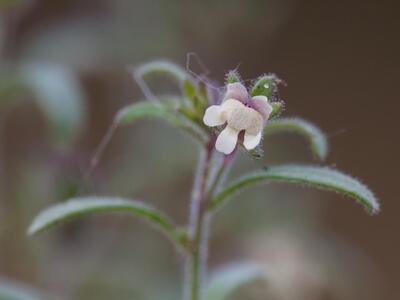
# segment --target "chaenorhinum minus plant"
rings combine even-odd
[[[90,196],[74,198],[46,209],[35,218],[28,230],[30,235],[36,234],[56,224],[82,216],[98,212],[125,212],[147,220],[162,232],[174,244],[181,255],[185,258],[183,300],[224,300],[235,289],[250,281],[264,277],[264,272],[255,263],[244,263],[229,265],[208,276],[207,263],[208,241],[211,220],[222,206],[236,193],[259,183],[284,182],[310,186],[343,194],[361,204],[371,215],[379,212],[379,203],[370,189],[354,178],[334,169],[317,165],[296,165],[292,164],[262,167],[231,182],[224,183],[228,173],[238,151],[243,151],[255,159],[262,157],[262,139],[267,135],[287,131],[299,133],[307,139],[314,155],[318,160],[325,160],[328,151],[327,140],[321,130],[303,119],[280,117],[284,102],[279,98],[278,87],[282,81],[276,76],[272,74],[263,75],[256,79],[247,90],[236,70],[227,73],[225,86],[221,89],[213,87],[207,80],[188,72],[176,65],[166,61],[154,61],[140,66],[132,70],[133,75],[146,96],[146,101],[135,103],[121,109],[115,117],[112,129],[146,118],[161,119],[188,134],[199,146],[200,152],[191,195],[188,198],[190,209],[187,226],[178,226],[164,213],[141,201],[121,198]],[[166,97],[156,96],[147,85],[145,79],[160,73],[167,75],[177,82],[182,91],[182,95]],[[105,136],[105,142],[109,141],[110,133]],[[105,143],[100,143],[100,148],[104,148]]]

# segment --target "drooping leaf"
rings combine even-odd
[[[0,300],[48,300],[48,298],[45,298],[39,295],[40,293],[35,290],[34,289],[23,284],[8,280],[4,279],[0,279]]]
[[[81,85],[73,71],[64,65],[45,63],[24,64],[20,69],[22,78],[31,88],[35,95],[35,99],[43,112],[48,122],[51,131],[58,142],[63,143],[67,143],[71,141],[78,135],[84,124],[85,120],[85,94]]]
[[[251,283],[257,280],[265,278],[265,272],[261,267],[254,263],[235,263],[221,268],[214,273],[211,277],[205,293],[205,300],[221,300],[228,299],[227,297],[235,290],[240,288],[247,284]]]
[[[158,74],[163,74],[167,75],[177,82],[180,87],[182,87],[184,80],[188,78],[188,76],[184,69],[177,65],[171,62],[164,60],[156,60],[143,64],[138,67],[130,67],[129,69],[134,79],[141,89],[147,100],[157,103],[160,102],[159,97],[155,96],[147,84],[145,79]]]
[[[350,176],[333,169],[326,167],[295,165],[282,165],[280,166],[269,167],[265,170],[247,174],[220,192],[210,203],[210,209],[214,209],[218,207],[223,203],[235,192],[257,183],[266,182],[286,182],[315,187],[336,192],[352,198],[365,207],[369,213],[374,214],[379,212],[379,204],[377,199],[369,188],[356,179]]]
[[[169,218],[154,208],[139,201],[121,198],[109,197],[93,197],[83,197],[73,198],[65,202],[54,205],[42,211],[32,222],[28,230],[28,235],[33,235],[43,231],[55,225],[78,217],[95,213],[116,212],[123,212],[130,213],[143,218],[149,221],[167,235],[170,239],[178,244],[182,242],[182,234],[180,230],[176,229],[175,225],[171,222]]]
[[[328,153],[328,144],[327,139],[323,132],[317,127],[313,124],[300,118],[278,118],[280,119],[273,120],[267,123],[265,130],[265,134],[272,134],[285,131],[298,133],[304,136],[310,143],[313,154],[322,160],[325,159]]]
[[[165,60],[157,60],[145,63],[134,69],[134,73],[139,77],[146,77],[158,74],[165,74],[176,80],[180,85],[187,78],[187,74],[185,70],[178,65],[169,61]]]
[[[197,140],[203,143],[205,139],[205,134],[202,129],[195,125],[194,123],[179,117],[178,117],[177,113],[167,106],[159,103],[145,102],[139,102],[127,106],[119,111],[116,117],[116,122],[122,125],[129,124],[141,119],[150,118],[162,119],[168,123],[181,129],[188,133],[192,136]]]

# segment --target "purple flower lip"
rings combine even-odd
[[[244,105],[257,111],[260,113],[261,113],[254,104],[254,103],[253,99],[249,97],[245,102]]]

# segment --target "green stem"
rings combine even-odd
[[[191,209],[189,225],[188,229],[190,246],[187,254],[185,270],[185,281],[184,300],[200,300],[203,289],[205,273],[207,266],[208,236],[208,229],[209,217],[207,213],[208,200],[209,200],[206,190],[206,184],[210,171],[211,160],[213,152],[213,143],[211,142],[202,149],[196,172],[195,180],[192,193],[191,202]]]
[[[202,293],[204,289],[205,274],[207,267],[208,238],[208,230],[209,216],[204,214],[199,220],[197,224],[197,229],[196,234],[194,240],[194,247],[192,255],[191,264],[191,293],[190,300],[198,300],[202,299]]]
[[[191,209],[189,225],[188,229],[189,243],[186,260],[185,275],[184,300],[201,300],[204,288],[205,276],[207,268],[208,241],[209,225],[212,214],[208,209],[210,199],[212,198],[222,182],[228,169],[227,167],[232,159],[226,160],[224,159],[218,167],[215,173],[211,172],[211,167],[212,157],[214,153],[214,139],[211,139],[209,143],[202,149],[197,167],[191,200]]]
[[[208,197],[210,200],[219,189],[221,185],[224,181],[225,175],[228,171],[229,168],[228,168],[230,161],[226,161],[224,158],[218,167],[218,168],[213,178],[212,177],[212,182],[211,186],[208,191]]]

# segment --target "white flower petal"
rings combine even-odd
[[[239,131],[233,129],[228,126],[223,130],[222,130],[217,139],[216,142],[215,146],[218,151],[223,153],[227,155],[233,152],[236,146],[238,138]]]
[[[251,150],[255,148],[260,142],[262,137],[262,132],[260,132],[256,135],[251,135],[247,133],[247,130],[244,135],[243,145],[244,145],[247,150]]]
[[[225,123],[226,119],[223,118],[221,113],[222,111],[221,106],[217,105],[213,105],[213,106],[208,107],[205,112],[203,119],[204,124],[211,127],[221,125]]]
[[[227,90],[225,95],[224,100],[229,99],[235,99],[240,101],[244,103],[245,102],[246,102],[249,97],[247,90],[241,83],[237,82],[236,83],[232,83],[227,85]]]
[[[266,121],[268,119],[273,109],[269,102],[267,97],[262,95],[258,95],[260,96],[255,96],[252,98],[252,102],[254,109],[255,109],[261,114],[262,114]]]
[[[228,99],[224,101],[221,106],[222,111],[225,115],[229,115],[234,110],[238,108],[245,107],[243,103],[237,100],[233,99]]]
[[[227,121],[229,126],[239,131],[244,130],[250,134],[255,135],[263,129],[264,125],[264,120],[262,115],[257,111],[255,109],[244,106],[239,109],[235,109],[229,116]]]

